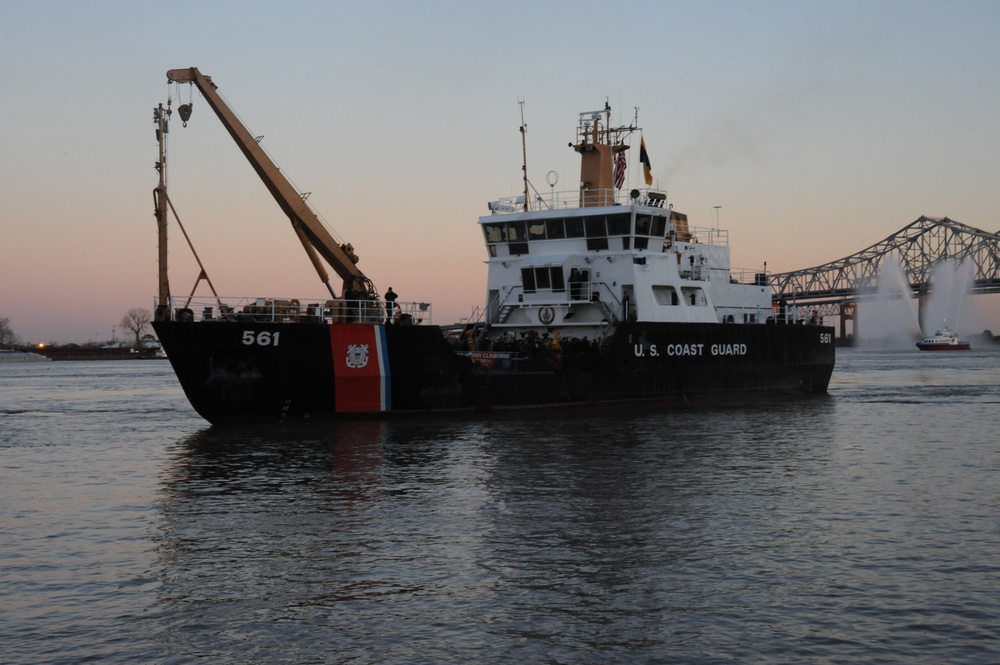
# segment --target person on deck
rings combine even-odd
[[[390,286],[384,295],[384,299],[386,303],[386,324],[391,324],[396,306],[395,302],[397,298],[397,295]]]

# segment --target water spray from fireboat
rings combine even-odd
[[[925,297],[921,308],[920,300],[913,297],[911,287],[898,261],[887,258],[883,262],[878,275],[876,295],[873,301],[863,304],[855,342],[859,347],[886,350],[913,350],[915,342],[938,329],[948,327],[954,332],[960,332],[963,301],[971,289],[974,267],[971,262],[941,261],[932,267],[929,294]]]

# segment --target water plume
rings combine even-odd
[[[909,350],[920,337],[920,327],[910,285],[898,261],[886,257],[881,265],[878,276],[876,294],[874,300],[866,306],[864,315],[860,322],[858,340],[861,346],[889,350]]]
[[[975,266],[970,262],[941,261],[932,266],[929,292],[922,305],[913,297],[911,285],[897,260],[886,258],[880,267],[875,298],[864,306],[856,337],[859,346],[887,350],[912,350],[916,341],[946,326],[957,334],[960,326],[963,302],[971,288]]]
[[[970,291],[974,274],[974,264],[967,260],[960,263],[951,261],[942,261],[934,265],[931,272],[930,293],[924,304],[921,318],[925,336],[933,334],[936,330],[947,327],[958,335],[961,322],[962,307],[965,295]]]

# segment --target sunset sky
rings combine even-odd
[[[156,289],[156,229],[152,214],[156,151],[152,111],[158,103],[194,101],[189,127],[171,126],[169,194],[221,295],[322,298],[324,291],[284,217],[198,92],[166,85],[165,70],[193,66],[212,76],[219,90],[338,236],[355,245],[363,269],[383,292],[391,285],[402,300],[433,302],[435,323],[450,323],[469,316],[485,297],[486,256],[477,222],[490,201],[521,189],[520,106],[524,100],[529,179],[544,194],[549,170],[559,173],[558,190],[574,188],[579,180],[578,156],[566,145],[574,139],[577,114],[611,104],[616,121],[639,117],[657,185],[695,225],[714,226],[716,211],[730,234],[734,266],[786,271],[827,263],[870,246],[923,215],[944,216],[987,231],[1000,230],[995,212],[1000,194],[1000,3],[994,2],[328,2],[62,2],[3,0],[0,6],[0,313],[24,341],[73,342],[106,341],[129,307],[152,307]],[[179,231],[171,231],[171,281],[175,294],[187,294],[198,276]],[[962,331],[1000,330],[992,301],[969,311]],[[627,188],[641,184],[632,153]]]

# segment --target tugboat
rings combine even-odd
[[[390,413],[548,406],[648,400],[700,402],[722,396],[826,392],[835,361],[833,328],[803,321],[784,308],[773,312],[767,271],[732,269],[727,231],[695,227],[668,202],[667,193],[653,188],[643,141],[639,153],[647,188],[621,191],[628,139],[642,130],[635,124],[611,127],[611,108],[579,114],[573,148],[581,157],[581,185],[572,192],[530,197],[526,173],[524,195],[493,200],[479,223],[488,259],[487,299],[480,318],[462,326],[435,326],[430,303],[385,299],[361,270],[352,245],[336,240],[221,98],[212,79],[194,68],[168,71],[168,81],[196,85],[288,217],[328,294],[318,298],[220,297],[202,267],[196,286],[204,278],[213,292],[208,298],[171,295],[166,263],[167,220],[172,209],[166,188],[166,139],[172,103],[153,109],[159,147],[159,183],[153,193],[159,233],[160,279],[153,326],[195,411],[214,424],[303,418],[376,416]],[[185,124],[192,114],[190,103],[176,109]],[[343,282],[335,287],[329,279],[324,260]]]
[[[971,350],[971,345],[966,341],[960,340],[957,334],[956,334],[946,327],[936,331],[934,335],[923,339],[916,344],[917,348],[923,351],[943,351]]]

